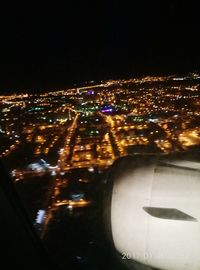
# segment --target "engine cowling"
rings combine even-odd
[[[107,180],[110,186],[109,191],[109,198],[107,201],[107,218],[110,235],[114,247],[123,259],[129,264],[135,261],[148,266],[159,269],[172,270],[195,270],[200,269],[200,167],[200,163],[186,160],[149,158],[137,158],[131,157],[118,160],[111,169],[110,173]]]

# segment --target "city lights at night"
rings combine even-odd
[[[103,1],[66,1],[66,6],[49,2],[43,11],[41,6],[29,4],[25,12],[17,1],[17,8],[9,4],[8,14],[2,10],[0,81],[0,233],[2,248],[0,268],[7,270],[25,269],[36,270],[200,270],[200,68],[199,9],[193,1],[140,1],[131,2]]]

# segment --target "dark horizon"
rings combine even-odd
[[[89,78],[85,80],[72,82],[69,83],[61,82],[53,84],[46,85],[45,88],[40,85],[38,87],[35,83],[35,87],[30,84],[30,87],[10,88],[4,89],[6,90],[0,89],[0,95],[3,94],[26,94],[24,93],[33,94],[38,94],[53,91],[63,90],[73,88],[77,86],[78,87],[82,87],[82,86],[91,84],[99,83],[102,81],[115,80],[119,80],[136,78],[140,78],[149,76],[153,76],[157,77],[162,76],[174,76],[172,75],[179,76],[185,76],[189,74],[190,73],[200,73],[200,71],[198,70],[187,70],[189,71],[176,72],[172,72],[148,73],[144,73],[142,74],[138,73],[132,76],[131,76],[127,74],[123,76],[119,76],[107,77],[93,79],[93,80]]]
[[[9,20],[4,20],[4,26],[0,68],[0,93],[6,93],[26,91],[35,91],[59,89],[93,80],[98,81],[108,79],[113,79],[149,75],[184,73],[200,70],[200,56],[199,51],[200,43],[198,37],[199,32],[198,9],[192,2],[188,5],[175,1],[169,1],[146,3],[142,1],[131,7],[126,4],[108,3],[95,6],[84,3],[84,5],[70,5],[66,8],[58,7],[52,7],[51,12],[36,11],[32,10],[28,12],[15,12],[9,16]]]

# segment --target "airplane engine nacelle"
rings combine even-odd
[[[188,161],[174,160],[151,160],[147,159],[141,160],[133,157],[119,160],[114,165],[106,182],[112,182],[106,213],[109,230],[113,245],[120,255],[122,259],[126,259],[127,263],[131,265],[135,261],[148,266],[159,269],[172,270],[196,270],[200,269],[200,163]]]

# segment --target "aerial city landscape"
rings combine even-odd
[[[98,241],[102,234],[96,235],[95,230],[101,231],[101,205],[104,175],[106,171],[116,159],[129,155],[166,155],[172,153],[186,152],[191,151],[196,152],[200,151],[200,73],[190,73],[183,76],[173,75],[160,77],[154,76],[96,82],[92,81],[69,89],[44,92],[35,94],[25,93],[0,96],[0,158],[7,169],[21,197],[33,223],[39,235],[60,262],[65,263],[67,250],[69,260],[80,261],[84,264],[87,257],[96,258],[100,261],[103,255],[98,253],[104,243]]]

